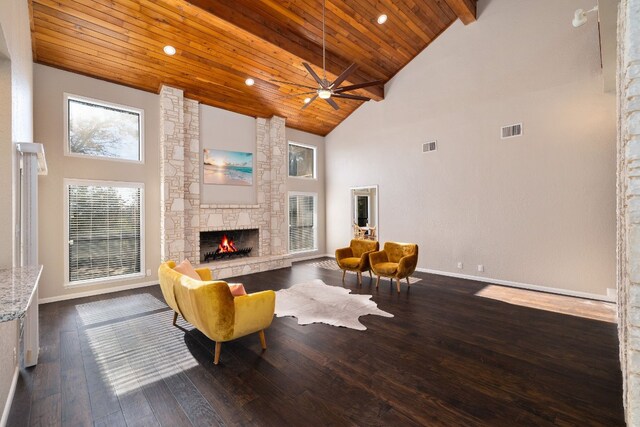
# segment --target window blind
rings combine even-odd
[[[289,195],[289,250],[292,252],[317,249],[316,240],[316,199],[314,195]]]
[[[113,278],[142,272],[141,251],[142,244],[141,221],[142,188],[92,185],[68,185],[68,246],[68,276],[70,283],[80,281]]]

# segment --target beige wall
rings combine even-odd
[[[316,147],[316,161],[317,175],[316,179],[293,178],[289,177],[287,181],[288,191],[309,192],[318,194],[318,222],[317,251],[306,252],[293,255],[294,258],[299,258],[308,257],[316,255],[324,255],[326,252],[326,223],[325,212],[326,208],[325,203],[325,138],[320,136],[290,128],[286,128],[286,137],[289,142],[295,142]]]
[[[3,225],[0,229],[0,268],[9,267],[17,260],[14,239],[17,214],[14,209],[17,192],[17,167],[14,142],[33,142],[33,131],[32,96],[33,92],[31,42],[27,2],[11,0],[0,0],[0,184],[0,221]],[[13,357],[18,345],[17,321],[0,323],[0,411],[4,410],[13,377],[17,364]]]
[[[465,27],[458,21],[386,85],[386,100],[365,104],[327,136],[327,217],[332,224],[327,231],[329,253],[349,241],[349,187],[379,184],[379,240],[418,242],[420,249],[419,267],[423,268],[561,289],[570,292],[605,295],[608,288],[615,288],[615,144],[616,132],[614,95],[603,93],[596,20],[592,19],[580,29],[570,26],[575,8],[591,8],[593,0],[557,1],[479,0],[479,21]],[[524,136],[501,141],[499,127],[523,121]],[[422,155],[421,143],[438,139],[438,151]],[[477,272],[477,264],[484,264],[485,272]],[[457,262],[464,262],[464,270],[457,269]]]
[[[35,133],[36,140],[44,144],[48,161],[49,175],[40,178],[39,254],[44,270],[40,284],[40,298],[51,298],[157,280],[157,271],[160,260],[160,186],[159,163],[159,97],[156,95],[40,65],[34,65],[35,106],[34,111]],[[112,282],[108,284],[68,288],[64,288],[64,178],[141,182],[145,184],[145,268],[151,270],[151,276],[125,281]],[[137,108],[144,109],[144,165],[106,160],[83,159],[64,155],[63,108],[63,96],[64,92]]]

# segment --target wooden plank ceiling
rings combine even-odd
[[[318,86],[302,65],[306,60],[320,75],[322,68],[322,0],[29,0],[32,14],[33,53],[35,62],[156,93],[163,84],[183,89],[186,97],[205,104],[256,117],[284,116],[288,126],[325,136],[359,106],[363,101],[335,99],[341,108],[337,111],[320,99],[301,111],[306,90],[272,81],[282,80],[310,86]],[[328,0],[326,6],[327,79],[332,80],[354,61],[359,68],[343,85],[379,80],[387,81],[459,17],[465,24],[475,20],[475,0]],[[379,101],[384,98],[384,87],[380,85],[352,92]],[[178,51],[173,57],[163,54],[164,45],[173,45]],[[390,17],[383,26],[375,21],[382,12]],[[255,86],[244,85],[248,76],[255,80]]]

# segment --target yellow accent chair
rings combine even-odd
[[[178,314],[209,338],[215,342],[214,364],[218,365],[221,348],[221,344],[253,333],[258,332],[263,350],[267,350],[264,330],[269,327],[273,319],[275,307],[275,292],[270,290],[258,292],[242,296],[233,297],[226,281],[213,281],[211,271],[206,268],[195,269],[202,281],[195,280],[174,270],[175,262],[168,261],[160,265],[158,272],[161,289],[166,302],[175,311],[173,323],[175,327]]]
[[[377,277],[376,284],[377,288],[379,285],[380,276],[391,278],[396,280],[398,293],[400,293],[400,280],[405,278],[409,287],[410,285],[409,276],[414,272],[417,266],[418,256],[418,244],[386,242],[382,251],[374,252],[369,255],[371,268]]]
[[[368,271],[371,276],[369,261],[369,254],[379,250],[379,242],[370,240],[352,239],[349,247],[337,249],[335,253],[337,264],[343,271],[343,282],[347,270],[356,272],[358,277],[358,284],[362,285],[362,273]]]

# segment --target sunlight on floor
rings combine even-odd
[[[150,294],[144,293],[93,302],[77,305],[76,308],[82,321],[85,326],[138,314],[145,313],[160,309],[166,309],[167,307],[165,303],[159,300]]]
[[[173,312],[168,310],[163,312],[140,316],[136,318],[87,329],[81,332],[81,343],[83,353],[87,351],[91,352],[99,370],[100,377],[119,395],[134,391],[143,386],[178,374],[198,364],[187,348],[184,339],[184,330],[171,327]]]
[[[502,301],[511,304],[542,310],[612,323],[616,323],[616,305],[612,303],[591,300],[561,295],[545,293],[523,289],[492,285],[488,285],[476,293],[475,295],[486,298]]]

